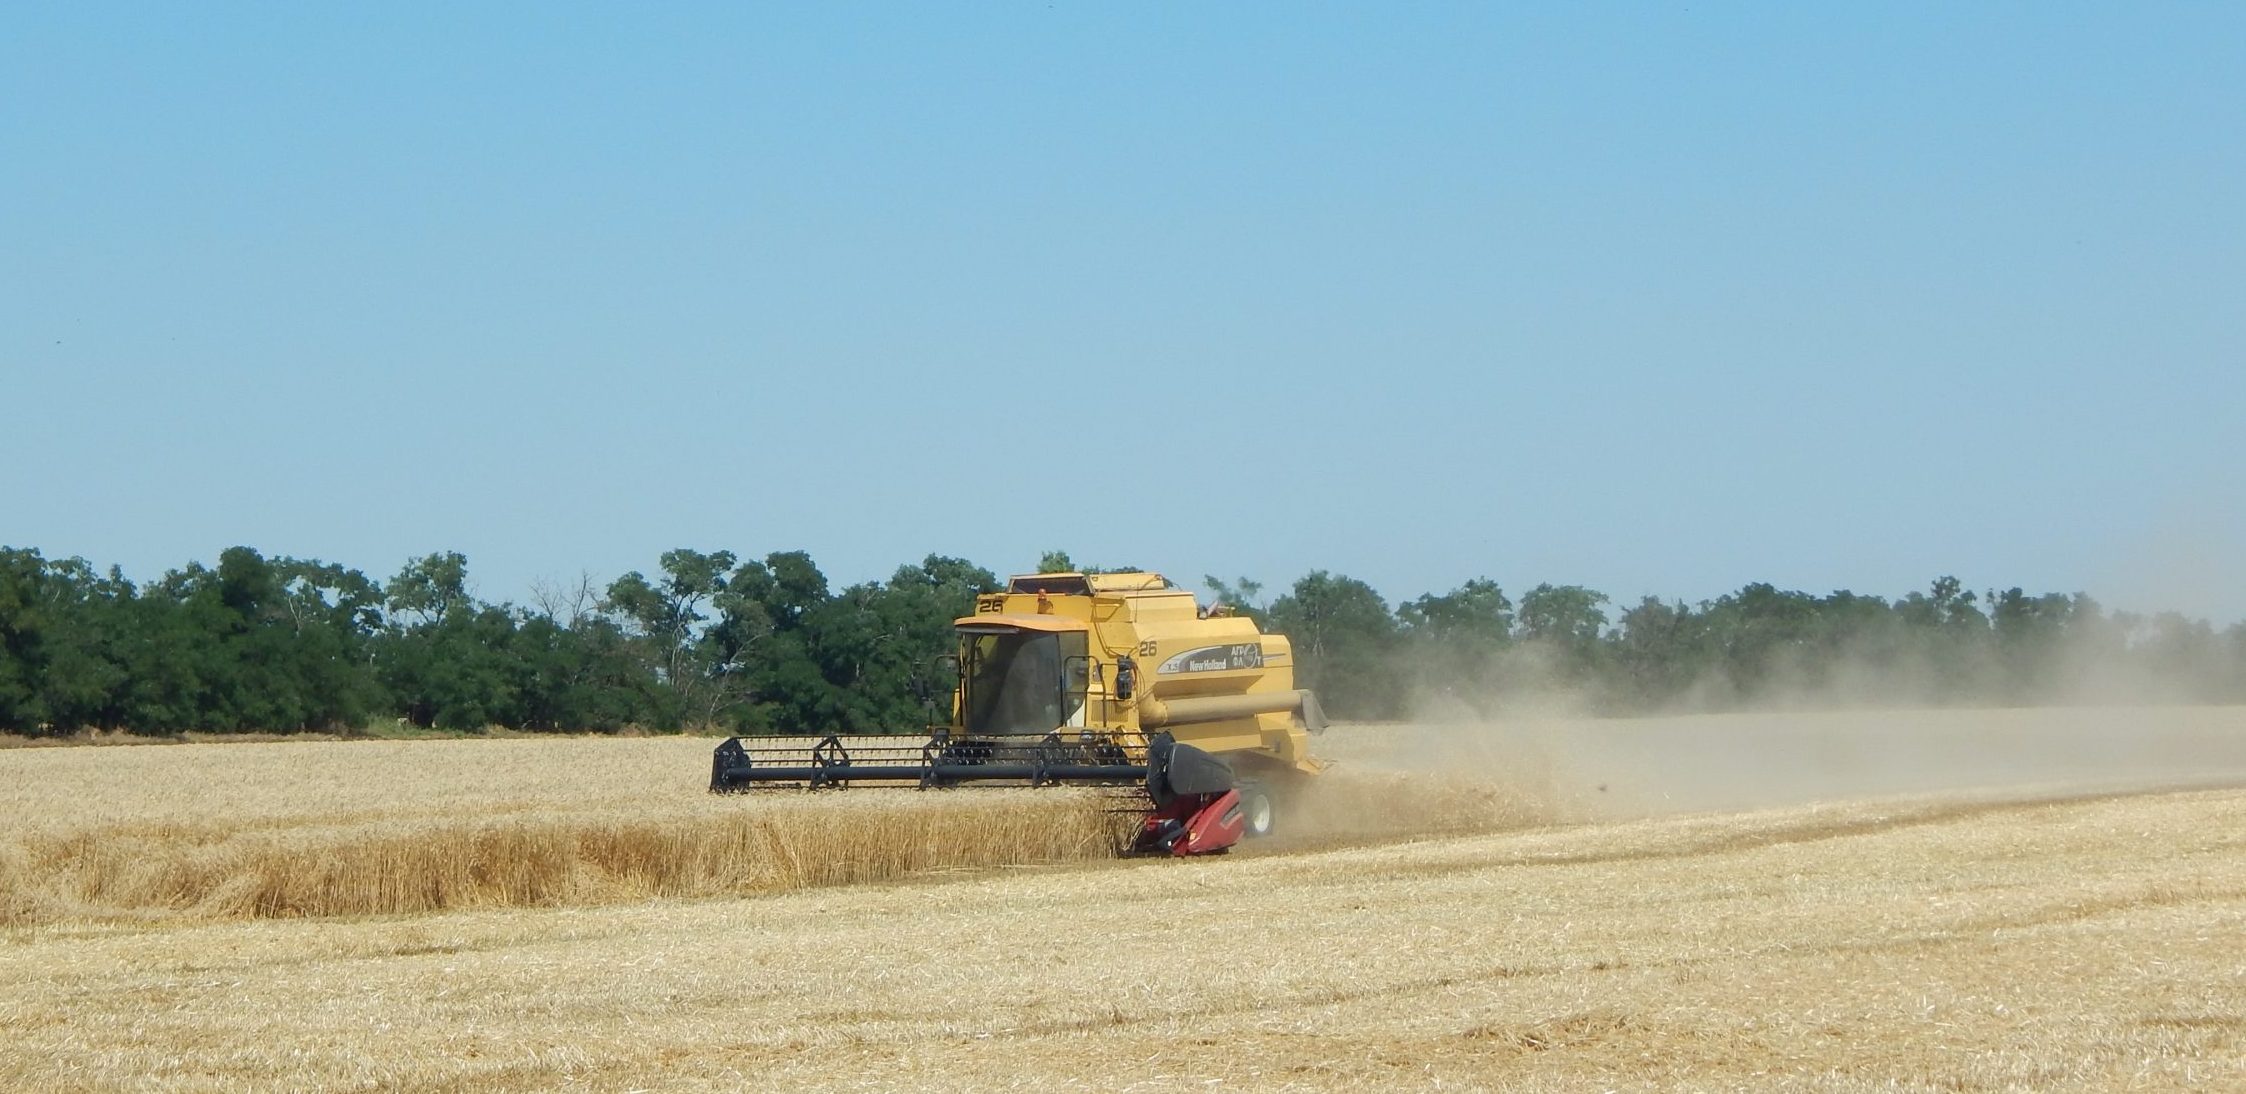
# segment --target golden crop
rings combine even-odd
[[[1089,792],[984,791],[943,794],[865,790],[712,796],[701,789],[710,740],[568,738],[548,740],[264,743],[159,747],[11,750],[0,757],[12,776],[0,793],[0,811],[21,819],[0,841],[0,924],[70,919],[287,917],[426,913],[458,908],[590,904],[661,897],[739,895],[818,885],[880,880],[925,870],[1111,858],[1123,823],[1107,795]]]
[[[1104,799],[1049,791],[706,796],[699,787],[710,741],[495,741],[241,745],[0,751],[11,926],[0,928],[0,1090],[1416,1089],[1961,1091],[2246,1089],[2246,791],[1932,793],[1801,803],[1794,755],[1885,782],[1985,752],[2007,763],[1950,772],[1964,786],[2014,771],[2049,776],[2048,748],[2030,765],[2015,747],[2065,740],[2112,778],[2115,753],[2086,745],[2100,716],[2149,747],[2144,776],[2237,780],[2217,759],[2246,731],[2246,715],[2203,712],[2061,716],[2045,734],[2030,716],[1919,716],[1928,757],[1909,773],[1876,763],[1896,736],[1857,737],[1848,718],[1567,727],[1515,739],[1478,773],[1468,746],[1445,755],[1437,778],[1383,758],[1379,738],[1434,749],[1439,732],[1359,729],[1327,743],[1350,759],[1293,836],[1210,860],[1113,861]],[[1661,815],[1662,793],[1698,803],[1753,789],[1763,807]],[[1751,740],[1744,759],[1720,753],[1724,734]],[[1652,739],[1665,733],[1698,735],[1668,755]],[[1039,869],[953,868],[1036,860]]]

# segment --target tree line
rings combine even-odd
[[[1819,595],[1756,583],[1699,604],[1648,596],[1627,607],[1582,586],[1539,584],[1514,599],[1487,578],[1390,606],[1364,582],[1320,571],[1309,574],[1265,605],[1254,582],[1210,581],[1210,588],[1289,636],[1300,656],[1302,683],[1353,717],[1378,718],[1561,709],[1604,714],[1687,713],[1778,707],[1891,706],[2014,706],[2105,702],[2246,703],[2246,622],[2222,630],[2183,614],[2109,611],[2085,593],[2032,595],[2017,587],[1976,593],[1948,575],[1896,600],[1844,591]]]
[[[448,551],[413,559],[385,582],[336,564],[233,548],[144,584],[76,558],[51,560],[30,549],[0,548],[0,733],[49,735],[91,728],[152,734],[351,730],[391,722],[453,730],[612,731],[629,727],[802,733],[910,731],[942,718],[949,689],[950,623],[1001,582],[989,569],[935,554],[879,580],[835,588],[806,553],[665,552],[652,572],[536,589],[529,605],[484,602],[471,594],[466,558]],[[2108,612],[2085,594],[1975,593],[1949,577],[1897,600],[1840,592],[1820,596],[1757,584],[1697,605],[1649,597],[1625,609],[1583,586],[1539,584],[1515,600],[1487,578],[1391,606],[1365,582],[1317,570],[1269,600],[1255,581],[1205,579],[1207,594],[1294,640],[1300,685],[1314,688],[1337,717],[1386,718],[1461,711],[1486,715],[1560,700],[1599,713],[1729,709],[1773,703],[2013,704],[2108,699],[2246,701],[2246,624],[2223,631],[2184,615]],[[1065,553],[1047,552],[1039,570],[1073,569]]]

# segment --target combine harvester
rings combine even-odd
[[[1185,855],[1223,852],[1242,837],[1267,835],[1291,785],[1323,768],[1309,752],[1308,735],[1326,727],[1314,694],[1293,687],[1291,644],[1221,606],[1203,612],[1193,595],[1154,573],[1048,573],[1013,577],[1004,592],[979,596],[974,615],[956,620],[958,677],[949,725],[932,727],[925,741],[914,745],[868,744],[865,737],[826,737],[808,748],[751,737],[730,737],[714,751],[711,791],[729,792],[776,784],[822,788],[880,784],[940,788],[970,784],[1139,786],[1150,808],[1132,848],[1137,853]]]

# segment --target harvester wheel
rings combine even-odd
[[[1253,784],[1245,784],[1238,787],[1244,822],[1243,834],[1250,838],[1261,838],[1269,835],[1273,831],[1275,815],[1274,799],[1267,789]]]

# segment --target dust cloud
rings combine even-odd
[[[2081,628],[2019,657],[1986,643],[1817,654],[1777,650],[1747,666],[1706,667],[1689,679],[1648,682],[1623,673],[1593,674],[1552,648],[1520,643],[1482,662],[1395,668],[1407,680],[1409,721],[1338,726],[1313,745],[1334,766],[1288,802],[1291,831],[1308,840],[1345,840],[1609,821],[1678,813],[1734,811],[1895,796],[2009,800],[2246,783],[2246,706],[2219,705],[2246,683],[2208,635],[2163,619],[2175,642],[2134,645],[2117,621],[2093,614]]]
[[[1313,844],[1619,820],[1665,814],[1732,811],[1901,795],[1955,797],[1966,800],[2023,799],[2246,784],[2246,706],[2114,706],[2049,708],[1790,711],[1600,719],[1559,714],[1340,726],[1317,741],[1316,750],[1334,764],[1289,803],[1288,840]]]

